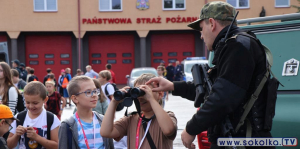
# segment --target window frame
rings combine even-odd
[[[288,0],[288,5],[284,5],[278,6],[276,4],[276,0],[274,0],[274,7],[277,8],[285,8],[290,7],[290,0]]]
[[[112,9],[112,0],[109,0],[110,4],[110,6],[111,8],[105,10],[101,10],[100,7],[100,1],[102,0],[99,0],[99,5],[98,3],[99,11],[102,12],[109,12],[107,11],[112,12],[110,11],[114,12],[118,12],[123,11],[123,0],[120,0],[121,4],[121,9],[120,10]]]
[[[249,9],[250,7],[250,0],[246,0],[248,1],[248,6],[246,7],[239,7],[239,1],[241,0],[236,0],[236,6],[238,6],[233,8],[238,9]],[[228,3],[228,0],[225,1]],[[230,3],[229,2],[229,4],[230,4]]]
[[[46,10],[47,8],[47,0],[44,0],[44,10],[35,10],[35,1],[37,0],[33,0],[33,6],[34,12],[57,12],[58,11],[58,7],[57,0],[55,0],[56,2],[56,10]]]
[[[184,0],[184,8],[176,8],[176,0],[172,0],[173,4],[172,8],[164,8],[164,0],[162,0],[162,10],[172,10],[170,11],[175,10],[186,10],[186,0]]]

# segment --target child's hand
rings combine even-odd
[[[139,88],[145,92],[144,99],[145,97],[145,100],[149,101],[153,99],[154,99],[153,92],[152,94],[152,89],[147,85],[140,85]]]
[[[26,129],[26,128],[20,125],[16,128],[16,133],[15,134],[19,136],[23,135],[27,130]]]
[[[27,137],[31,139],[36,140],[36,139],[38,136],[37,131],[36,133],[37,129],[36,131],[33,127],[27,127]]]

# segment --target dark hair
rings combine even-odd
[[[51,68],[47,68],[46,72],[47,70],[47,74],[48,73],[52,72]]]
[[[13,77],[19,77],[19,72],[15,69],[11,69],[11,73]]]
[[[102,90],[101,85],[99,80],[95,78],[92,79],[96,87],[96,88],[100,90],[100,94],[98,99],[99,99],[101,103],[105,101],[106,99]]]
[[[4,86],[4,91],[3,89],[4,93],[2,98],[2,102],[4,105],[8,105],[8,94],[7,94],[9,90],[9,88],[13,86],[14,87],[13,83],[12,82],[12,77],[10,69],[11,69],[9,65],[5,62],[0,62],[0,64],[3,70],[3,74],[5,79]],[[18,89],[16,87],[17,92],[19,93]]]
[[[219,23],[221,26],[225,27],[230,25],[232,21],[228,21],[216,20],[215,18],[215,21]],[[209,23],[209,19],[206,19],[204,20],[207,25]],[[233,25],[237,26],[237,21],[235,20],[233,24]]]
[[[112,67],[110,63],[108,63],[107,65],[106,63],[106,68],[110,70],[111,68]]]
[[[29,74],[34,74],[34,68],[31,68],[29,72],[31,73]]]
[[[49,76],[49,78],[53,80],[55,77],[53,73],[50,73]]]
[[[29,95],[40,95],[38,96],[44,100],[45,99],[47,95],[47,91],[45,85],[38,81],[33,81],[29,83],[25,86],[24,90],[24,94]]]

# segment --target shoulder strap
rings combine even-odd
[[[24,123],[27,112],[28,111],[24,111],[20,112],[17,116],[17,119],[19,119],[19,121],[16,121],[17,126],[21,125],[22,126],[23,126],[23,122]]]
[[[70,129],[70,125],[69,124],[65,122],[66,126],[67,126],[66,131],[67,129],[67,140],[68,146],[67,147],[68,149],[72,149],[72,140],[73,136],[72,138],[72,133]]]
[[[105,87],[105,93],[108,98],[109,98],[108,95],[109,97],[108,93],[109,94],[107,90],[107,86],[110,84],[108,82],[107,85]]]
[[[51,126],[52,126],[54,120],[54,116],[53,113],[52,113],[48,111],[47,112],[47,139],[50,140],[51,140],[51,135],[50,134],[51,130]]]

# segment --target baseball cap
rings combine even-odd
[[[63,69],[61,69],[61,72],[65,72],[65,70]]]
[[[24,63],[20,63],[21,68],[22,67],[25,67],[25,64]]]
[[[18,119],[13,116],[12,112],[8,106],[1,104],[0,105],[0,119],[13,119],[19,121]]]
[[[16,59],[11,62],[15,63],[19,66],[20,65],[20,61],[17,59]]]
[[[199,19],[187,25],[189,27],[196,30],[201,31],[201,29],[199,25],[202,20],[212,18],[217,20],[228,21],[232,21],[234,18],[235,13],[236,15],[236,9],[231,5],[225,2],[219,1],[215,1],[206,4],[202,7]]]

